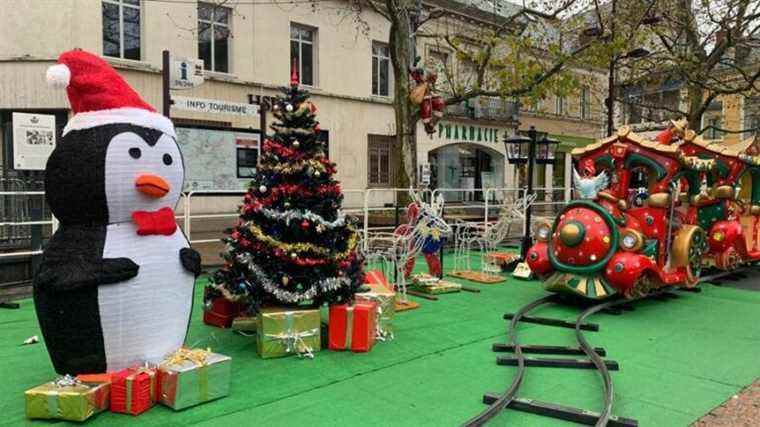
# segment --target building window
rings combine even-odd
[[[555,114],[560,115],[564,115],[565,111],[565,97],[561,96],[556,96]]]
[[[390,88],[390,57],[388,45],[377,42],[372,42],[372,94],[379,96],[389,96]]]
[[[368,182],[369,186],[391,186],[395,180],[392,158],[393,154],[393,136],[372,135],[368,135]]]
[[[140,15],[140,0],[102,0],[102,21],[103,56],[135,60],[141,60]]]
[[[709,140],[722,139],[724,134],[719,129],[723,127],[722,123],[723,109],[723,105],[721,101],[713,101],[708,105],[707,109],[703,115],[702,122],[702,127],[704,130],[704,137]]]
[[[441,85],[445,82],[448,84],[452,69],[451,58],[448,52],[433,50],[428,51],[428,68],[433,70],[437,75],[437,88],[439,92],[448,93],[450,88],[448,85],[442,89]]]
[[[743,138],[751,137],[752,135],[760,133],[760,96],[748,96],[744,98],[743,107],[744,122],[743,129],[744,133],[742,137]]]
[[[316,29],[296,24],[291,24],[291,64],[295,63],[299,77],[299,82],[304,85],[311,86],[315,86],[315,60]]]
[[[722,128],[722,121],[720,117],[714,117],[710,117],[706,119],[705,126],[710,128],[708,128],[705,133],[707,139],[711,140],[718,139],[722,139],[722,132],[718,129]]]
[[[198,3],[197,14],[198,12],[198,57],[204,61],[204,69],[225,73],[229,72],[229,47],[231,35],[230,26],[231,9],[213,4],[207,3]]]
[[[581,88],[580,99],[580,115],[581,119],[586,119],[590,118],[590,92],[589,88],[585,86]]]

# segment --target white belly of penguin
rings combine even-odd
[[[101,285],[98,289],[99,310],[103,334],[108,371],[117,370],[147,362],[154,363],[160,362],[165,356],[182,346],[186,335],[193,298],[194,276],[182,266],[179,255],[180,248],[189,247],[185,236],[179,229],[171,236],[158,235],[140,236],[136,234],[136,226],[131,223],[108,224],[103,257],[108,258],[128,257],[139,266],[139,274],[128,281],[110,285]]]

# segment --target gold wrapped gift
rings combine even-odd
[[[272,307],[262,308],[258,314],[256,326],[257,336],[257,352],[263,358],[270,358],[286,356],[295,354],[313,357],[313,353],[321,349],[321,318],[320,311],[315,309],[307,309]]]
[[[66,376],[57,380],[33,388],[25,392],[27,417],[31,419],[58,419],[81,422],[86,420],[95,414],[108,409],[110,400],[110,383],[84,383],[70,376]]]
[[[414,276],[413,281],[416,290],[429,294],[438,294],[458,292],[461,291],[462,286],[456,283],[442,280],[427,274],[422,273]]]
[[[373,301],[377,303],[377,308],[378,312],[376,317],[377,321],[376,329],[377,333],[377,339],[381,340],[392,339],[394,337],[392,324],[395,313],[395,303],[396,295],[395,291],[391,290],[379,283],[371,283],[365,285],[370,286],[371,291],[354,294],[357,302],[364,301]]]
[[[231,358],[227,356],[200,349],[192,350],[183,348],[168,357],[160,364],[158,369],[159,399],[160,403],[175,410],[179,410],[223,397],[228,396],[231,377]]]

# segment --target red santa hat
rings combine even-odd
[[[80,50],[71,50],[60,55],[58,63],[47,70],[46,78],[49,85],[58,88],[66,88],[71,108],[75,114],[69,121],[63,131],[64,136],[68,131],[85,129],[108,124],[127,123],[158,130],[173,137],[176,136],[172,122],[166,117],[156,112],[154,108],[144,101],[108,63],[96,55]]]

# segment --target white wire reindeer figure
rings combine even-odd
[[[408,261],[417,257],[421,252],[426,240],[432,236],[438,236],[442,238],[451,233],[451,228],[443,219],[443,211],[444,201],[442,196],[440,195],[428,204],[414,190],[409,191],[412,202],[409,206],[414,206],[418,211],[418,215],[409,215],[409,222],[398,227],[393,233],[379,232],[368,235],[367,240],[360,246],[367,263],[375,262],[380,263],[383,273],[389,278],[395,277],[395,287],[399,295],[398,299],[403,305],[407,300],[407,287],[405,271],[405,267]]]
[[[536,199],[536,193],[520,198],[511,203],[505,200],[505,204],[500,213],[497,222],[493,224],[488,224],[459,221],[457,225],[454,271],[472,271],[470,250],[478,249],[481,271],[485,273],[498,272],[500,268],[490,263],[491,255],[496,251],[496,247],[508,236],[511,226],[515,221],[524,219],[526,210]]]

